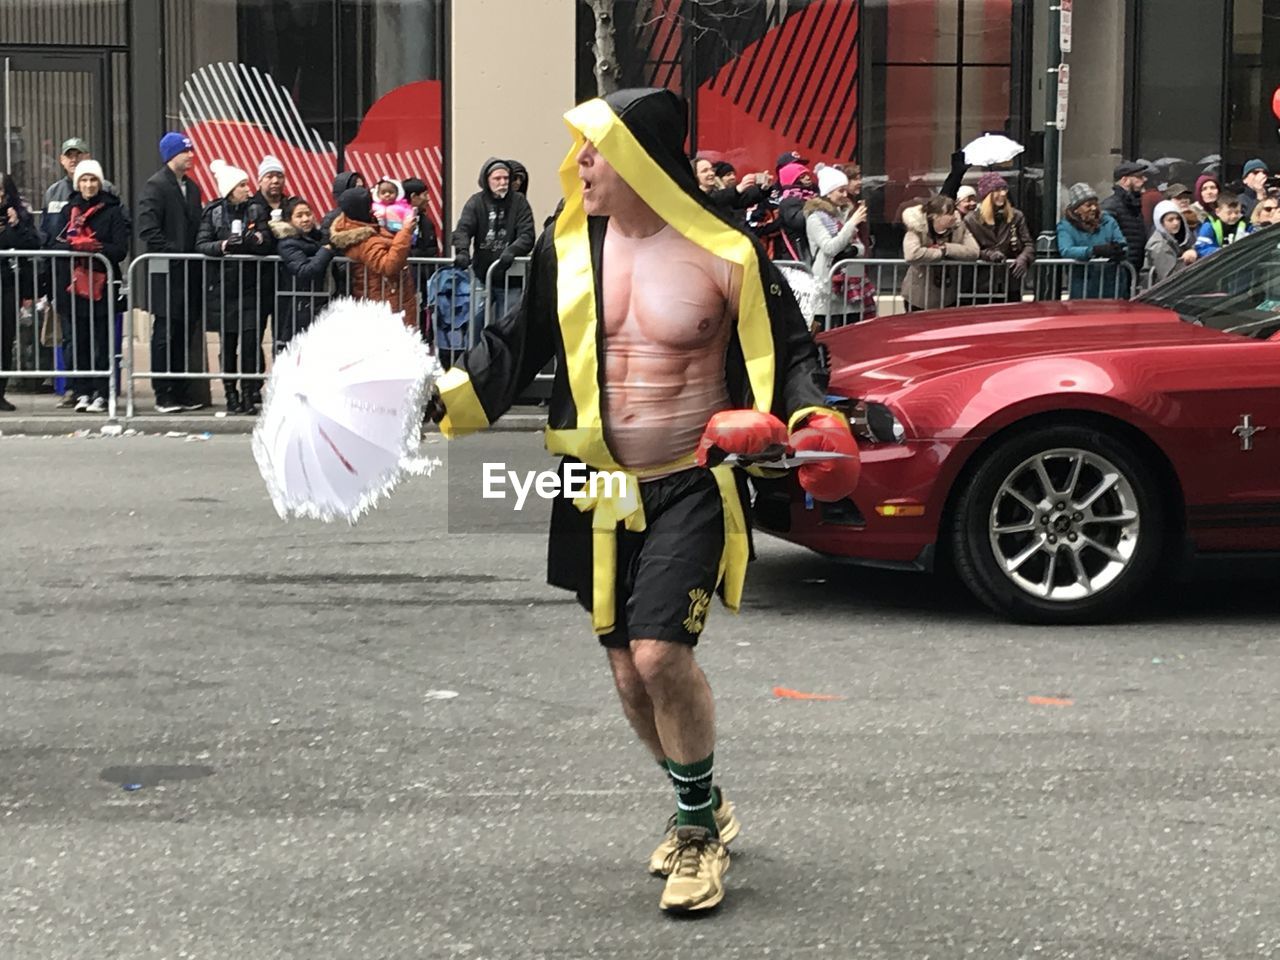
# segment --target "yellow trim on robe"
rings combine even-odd
[[[617,619],[617,530],[619,523],[631,532],[643,532],[647,526],[640,490],[640,477],[660,475],[661,471],[644,471],[639,475],[627,472],[623,491],[616,494],[608,484],[598,484],[593,495],[589,482],[573,504],[582,512],[592,511],[593,586],[592,591],[592,625],[596,635],[605,635],[615,630]],[[723,601],[729,609],[736,612],[740,609],[750,552],[747,521],[731,464],[721,464],[711,470],[719,488],[724,522],[724,544],[718,569],[716,587],[723,587]],[[691,456],[683,464],[684,469],[695,467]]]
[[[756,247],[746,235],[722,221],[676,184],[647,152],[603,99],[596,99],[580,105],[565,114],[566,122],[575,135],[575,143],[559,172],[567,203],[560,220],[569,215],[563,239],[585,244],[590,255],[585,215],[582,211],[581,186],[576,174],[576,155],[586,141],[592,142],[602,155],[659,216],[689,240],[709,252],[743,268],[743,283],[739,301],[737,330],[756,410],[771,411],[774,387],[775,359],[771,324]],[[557,255],[561,253],[561,228],[557,225]],[[592,285],[592,306],[594,314],[594,289]]]
[[[440,431],[448,440],[487,428],[489,422],[467,372],[456,365],[446,372],[438,382],[439,393],[447,412],[439,424]]]
[[[802,420],[814,414],[820,413],[834,417],[848,425],[847,417],[839,411],[828,407],[818,406],[811,406],[802,408],[794,412],[789,418],[787,426],[788,432],[793,432]]]
[[[576,427],[545,431],[548,451],[573,457],[598,470],[618,470],[628,474],[628,486],[637,488],[634,497],[583,496],[574,502],[581,511],[593,511],[593,629],[604,635],[616,626],[617,530],[619,523],[635,532],[646,528],[637,485],[642,476],[658,476],[694,466],[692,454],[677,462],[645,470],[640,477],[617,464],[605,439],[601,404],[599,324],[589,230],[577,170],[576,156],[588,140],[663,220],[696,245],[742,268],[743,278],[736,326],[756,410],[772,409],[776,360],[771,323],[756,248],[750,239],[712,214],[668,176],[603,100],[593,100],[564,115],[576,138],[559,171],[565,204],[556,222],[554,237],[557,260],[557,307],[566,360],[566,371],[576,413]],[[725,543],[718,575],[727,607],[739,610],[749,554],[746,517],[730,466],[713,469],[721,494],[725,523]]]

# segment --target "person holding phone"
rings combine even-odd
[[[266,318],[273,310],[274,267],[257,262],[238,260],[206,269],[206,323],[208,331],[220,334],[221,361],[228,414],[253,414],[261,399],[262,373],[266,365],[261,346]],[[196,243],[196,251],[208,257],[264,257],[274,252],[275,242],[271,231],[269,209],[253,198],[248,173],[217,159],[210,166],[221,197],[205,207]]]

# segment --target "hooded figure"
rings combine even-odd
[[[464,268],[470,264],[476,277],[483,281],[494,263],[500,261],[503,274],[511,267],[517,257],[526,256],[533,250],[536,229],[532,211],[524,194],[510,189],[509,180],[511,170],[509,162],[498,158],[490,158],[482,165],[478,180],[481,189],[470,197],[464,206],[452,236],[457,267]],[[508,184],[496,191],[491,184],[492,174],[504,170],[508,177]]]
[[[833,444],[839,430],[850,458],[827,463],[856,468],[856,451],[845,421],[828,409],[814,345],[788,284],[748,233],[723,219],[699,189],[683,150],[688,121],[684,102],[668,90],[625,90],[575,107],[565,119],[576,140],[559,173],[566,200],[551,229],[543,233],[534,251],[523,302],[482,331],[481,338],[438,383],[441,429],[449,438],[485,428],[502,416],[550,359],[557,359],[548,410],[547,449],[566,458],[564,470],[618,471],[626,483],[594,484],[581,498],[553,500],[547,580],[576,593],[608,653],[625,706],[664,720],[675,707],[646,692],[665,680],[650,665],[664,662],[663,676],[695,677],[692,651],[717,588],[728,606],[738,606],[750,550],[746,509],[734,468],[709,455],[764,448],[786,443],[789,424],[794,446],[806,450],[829,422]],[[732,806],[712,790],[711,758],[668,754],[673,781],[681,786],[676,824],[649,862],[668,876],[662,909],[692,911],[712,907],[722,899],[727,844],[738,831]],[[823,496],[847,497],[850,474],[841,474],[840,490],[826,489]],[[737,443],[719,431],[728,420],[742,426]],[[710,691],[697,685],[701,704],[710,708]],[[695,736],[713,740],[714,733],[699,725]],[[680,688],[677,701],[694,695]]]
[[[331,225],[330,242],[334,250],[350,260],[350,297],[388,303],[393,311],[400,313],[405,326],[415,329],[419,328],[419,307],[414,272],[407,263],[415,231],[416,211],[411,207],[404,229],[394,234],[376,222],[371,193],[367,188],[357,187],[345,191],[339,199],[340,215]]]
[[[1195,244],[1196,238],[1194,231],[1190,229],[1176,202],[1169,200],[1164,200],[1157,204],[1153,212],[1154,230],[1145,247],[1144,272],[1150,272],[1153,281],[1158,282],[1183,269],[1196,260]],[[1179,218],[1172,233],[1164,223],[1166,216]]]
[[[511,184],[511,188],[517,192],[527,196],[529,184],[529,175],[526,167],[518,161],[512,160],[505,161],[510,172]]]
[[[321,220],[319,226],[323,242],[328,244],[330,227],[342,212],[337,203],[344,192],[358,186],[357,181],[363,181],[363,177],[358,173],[349,171],[335,175],[332,186],[332,194],[335,205]]]

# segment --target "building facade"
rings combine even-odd
[[[198,179],[209,197],[208,160],[219,157],[252,171],[267,152],[286,162],[290,190],[328,208],[333,173],[355,168],[370,178],[418,176],[430,185],[433,217],[446,225],[476,184],[476,171],[491,154],[521,160],[531,171],[530,197],[540,217],[552,212],[558,194],[555,173],[568,142],[559,116],[569,104],[597,92],[595,0],[0,0],[0,106],[7,135],[2,162],[30,198],[58,177],[57,145],[70,136],[84,137],[128,197],[159,163],[154,144],[165,129],[185,129],[198,146]],[[621,84],[670,86],[688,98],[693,118],[690,151],[728,160],[744,171],[771,169],[780,152],[795,149],[815,160],[861,162],[877,219],[890,221],[900,202],[941,183],[955,148],[984,131],[1003,131],[1027,147],[1009,171],[1017,201],[1030,213],[1054,206],[1045,194],[1051,21],[1059,17],[1056,0],[613,0],[611,26]],[[1120,156],[1181,161],[1172,175],[1185,178],[1218,161],[1232,177],[1248,157],[1277,154],[1270,94],[1280,81],[1280,44],[1264,42],[1280,29],[1280,0],[1074,0],[1069,120],[1061,141],[1060,181],[1105,184]]]

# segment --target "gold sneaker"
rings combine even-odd
[[[666,877],[669,872],[667,862],[678,843],[676,835],[676,817],[673,813],[668,821],[664,838],[651,855],[648,866],[649,872],[654,875]],[[720,796],[720,804],[713,812],[719,834],[720,842],[726,846],[737,837],[741,829],[741,824],[735,814],[734,806],[721,791]]]
[[[724,898],[724,877],[730,865],[730,857],[727,849],[720,840],[711,836],[708,828],[696,826],[681,826],[676,829],[676,845],[667,861],[668,876],[660,902],[661,910],[676,913],[689,913],[712,909]]]

